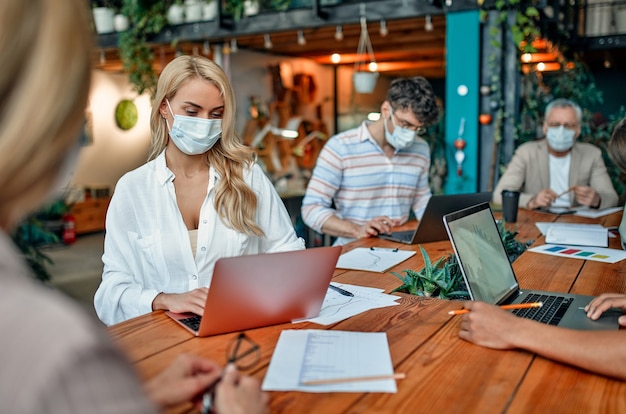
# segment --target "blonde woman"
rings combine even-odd
[[[207,387],[220,377],[222,370],[216,363],[199,357],[181,354],[169,368],[142,385],[129,364],[102,330],[100,324],[59,293],[36,282],[7,235],[25,215],[37,208],[42,201],[67,178],[63,172],[73,170],[79,145],[78,138],[90,85],[93,45],[85,0],[1,0],[0,5],[0,61],[4,62],[0,76],[0,237],[0,331],[0,348],[4,355],[0,377],[0,408],[7,413],[150,413],[163,411],[170,406],[198,399]],[[223,371],[222,379],[216,388],[216,412],[266,412],[267,396],[254,378],[242,376],[231,367]]]
[[[197,56],[181,56],[170,62],[160,75],[151,114],[152,146],[148,163],[122,177],[119,181],[107,213],[103,277],[95,296],[95,308],[101,320],[110,325],[158,309],[202,314],[215,262],[222,257],[303,249],[305,244],[296,235],[284,204],[259,166],[255,163],[252,151],[241,143],[234,129],[236,111],[234,93],[226,75],[220,67],[209,59]]]

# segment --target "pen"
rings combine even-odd
[[[388,248],[380,248],[370,247],[370,250],[373,251],[383,251],[398,252],[399,249],[397,248],[392,248],[394,249]]]
[[[351,382],[370,381],[392,379],[403,379],[407,376],[403,373],[395,373],[397,374],[383,375],[366,376],[358,377],[350,377],[330,379],[308,380],[301,382],[301,385],[318,385],[333,384]]]
[[[331,284],[329,284],[329,288],[330,288],[341,294],[345,296],[352,297],[354,296],[353,293],[338,287]]]
[[[570,192],[575,190],[575,187],[570,187],[570,188],[563,192],[557,195],[556,198],[558,198]]]
[[[535,302],[531,303],[526,303],[516,304],[504,305],[500,306],[500,308],[505,309],[515,309],[536,308],[540,307],[544,304],[541,302]],[[448,314],[453,315],[458,315],[468,313],[471,311],[468,309],[460,309],[462,310],[457,310],[449,311]]]

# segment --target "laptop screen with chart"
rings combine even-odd
[[[544,307],[522,312],[539,313],[554,312],[546,323],[575,329],[594,330],[618,328],[617,319],[621,313],[613,310],[606,311],[598,321],[591,321],[582,309],[592,300],[593,296],[578,295],[566,293],[547,292],[521,289],[510,263],[490,207],[487,203],[483,203],[444,216],[444,222],[457,257],[458,262],[472,300],[478,300],[497,305],[538,301],[538,297],[546,297]],[[547,301],[554,304],[554,310],[549,309]]]

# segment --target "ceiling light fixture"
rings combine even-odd
[[[305,45],[306,45],[306,39],[304,35],[302,30],[298,30],[297,33],[297,43],[302,46]]]
[[[331,59],[332,63],[337,64],[341,61],[341,55],[338,53],[334,53],[331,55]]]
[[[339,41],[343,40],[344,36],[343,35],[342,26],[337,24],[335,34],[334,36],[335,40]]]
[[[434,28],[432,21],[431,15],[426,15],[425,20],[425,25],[424,27],[426,32],[432,32]]]
[[[270,49],[274,46],[273,45],[269,34],[265,34],[264,37],[264,46],[266,49]]]
[[[386,22],[384,19],[380,21],[380,36],[384,37],[388,35],[388,29],[386,23]]]

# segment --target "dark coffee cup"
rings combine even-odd
[[[520,192],[518,191],[507,190],[503,190],[501,194],[502,194],[502,205],[503,217],[506,222],[516,222],[517,219],[518,207]]]

